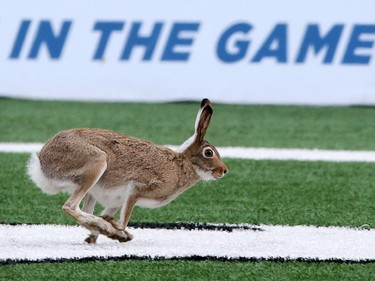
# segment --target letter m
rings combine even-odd
[[[40,51],[40,49],[43,44],[46,46],[50,56],[53,59],[59,59],[60,57],[72,22],[70,21],[64,21],[61,28],[60,32],[57,34],[54,33],[50,21],[45,20],[40,22],[39,26],[36,32],[36,35],[31,48],[30,52],[28,56],[29,59],[33,59],[37,58]]]
[[[318,54],[323,48],[326,48],[326,53],[323,61],[325,64],[332,63],[338,44],[344,26],[341,24],[334,25],[326,35],[322,36],[320,32],[318,24],[310,24],[307,28],[298,54],[296,60],[297,63],[302,63],[305,61],[308,50],[312,47],[314,54]]]

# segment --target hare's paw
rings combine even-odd
[[[132,240],[133,239],[133,235],[126,231],[127,230],[121,231],[118,230],[113,233],[107,236],[112,239],[117,240],[120,242],[127,242]]]
[[[99,235],[96,235],[90,234],[84,241],[90,244],[95,244],[97,240],[98,236]]]
[[[114,234],[108,235],[109,238],[117,240],[121,242],[125,242],[129,241],[133,239],[133,235],[128,232],[128,231],[123,229],[120,224],[116,221],[114,217],[108,215],[105,215],[101,216],[102,219],[110,223],[115,230]]]
[[[105,215],[101,216],[101,218],[110,223],[112,226],[114,228],[121,231],[122,229],[120,225],[115,219],[114,217],[108,215]]]
[[[135,237],[133,235],[126,230],[123,231],[127,234],[128,238],[128,241],[130,241]]]

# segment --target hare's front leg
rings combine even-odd
[[[113,224],[114,220],[113,216],[115,215],[119,208],[105,208],[100,217],[105,220],[109,222],[114,228],[119,230],[119,229],[114,223]],[[90,243],[96,243],[99,233],[100,235],[99,231],[95,230],[92,230],[90,234],[85,240],[85,242]],[[86,200],[86,197],[85,198]]]
[[[118,221],[115,220],[114,216],[118,210],[118,208],[106,208],[101,215],[101,218],[108,222],[112,225],[112,227],[118,230],[123,232],[127,235],[128,239],[127,241],[129,241],[133,239],[133,235],[129,233],[126,229],[127,226],[131,216],[132,212],[133,209],[137,200],[137,196],[131,195],[125,200],[125,202],[121,210],[120,220]],[[85,241],[89,243],[95,243],[99,233],[94,231],[92,231],[90,235]],[[90,242],[93,241],[95,242]]]
[[[133,236],[133,235],[126,231],[126,228],[128,224],[132,214],[132,211],[138,199],[138,196],[134,195],[130,195],[128,199],[126,201],[121,210],[119,225],[119,228],[125,232],[125,233],[131,237],[132,240]]]
[[[84,200],[83,211],[90,214],[93,214],[95,205],[96,203],[96,199],[89,193],[87,193],[84,198]],[[115,229],[120,229],[114,224],[114,220],[113,216],[115,215],[119,208],[105,208],[100,217],[109,222]],[[84,241],[90,244],[95,244],[100,233],[96,230],[92,230],[90,234]]]
[[[100,217],[111,224],[113,228],[123,232],[127,235],[129,241],[133,239],[133,235],[129,233],[126,229],[131,216],[132,210],[136,202],[136,197],[131,196],[126,199],[125,203],[122,208],[120,221],[116,221],[114,217],[117,212],[119,208],[105,208]],[[92,230],[90,234],[85,240],[88,243],[96,243],[99,233],[100,232],[96,230]],[[87,205],[85,204],[84,208]],[[88,198],[89,200],[92,198]]]

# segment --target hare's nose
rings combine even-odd
[[[224,167],[223,174],[225,174],[229,171],[227,170],[229,169],[225,168]]]

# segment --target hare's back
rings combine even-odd
[[[79,129],[74,129],[62,131],[57,134],[47,141],[40,153],[40,158],[53,159],[60,161],[66,161],[79,160],[84,161],[96,156],[101,156],[103,152],[109,155],[120,154],[120,155],[127,152],[132,151],[132,148],[152,145],[151,143],[113,131],[104,129],[81,128]]]
[[[95,143],[104,143],[106,138],[106,137],[99,135],[104,134],[109,135],[110,131],[106,132],[102,130],[90,129],[73,129],[71,130],[61,131],[46,142],[42,148],[38,155],[42,170],[48,176],[52,178],[66,178],[73,171],[82,169],[88,162],[106,157],[105,152]],[[97,137],[93,136],[97,133]]]
[[[123,174],[125,168],[127,171],[126,175],[134,174],[138,175],[146,170],[151,172],[161,166],[172,164],[175,154],[167,148],[161,147],[144,140],[122,134],[118,132],[109,130],[84,128],[85,129],[75,129],[63,131],[54,136],[45,144],[40,153],[39,157],[43,171],[51,177],[64,178],[68,175],[77,174],[87,163],[91,163],[104,157],[107,163],[107,169],[103,178],[119,178],[119,174]]]

